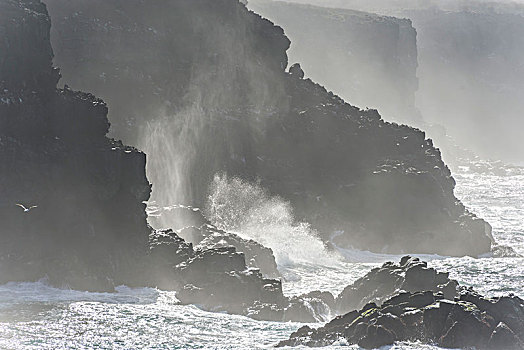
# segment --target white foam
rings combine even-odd
[[[291,204],[277,196],[271,196],[258,183],[250,183],[237,178],[229,178],[225,175],[216,175],[210,187],[210,194],[205,213],[214,225],[224,230],[234,232],[246,239],[252,239],[273,250],[278,266],[288,266],[301,262],[310,262],[322,265],[335,265],[340,263],[339,257],[335,254],[328,252],[316,233],[308,223],[295,221]]]
[[[87,292],[68,289],[61,289],[49,286],[44,278],[37,282],[11,282],[4,285],[0,285],[0,305],[7,305],[13,302],[22,303],[29,303],[42,302],[46,303],[69,302],[78,302],[83,301],[107,303],[150,303],[155,301],[158,296],[158,290],[151,288],[139,288],[135,289],[124,286],[120,286],[116,288],[116,293],[103,293]]]

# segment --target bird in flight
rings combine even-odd
[[[29,207],[29,208],[26,207],[22,204],[17,203],[16,206],[22,207],[21,208],[25,211],[23,212],[28,212],[33,209],[39,207],[35,205]]]

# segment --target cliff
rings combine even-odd
[[[281,26],[292,43],[288,53],[291,62],[300,62],[307,76],[327,87],[346,100],[358,106],[376,108],[388,120],[411,124],[416,123],[420,125],[422,119],[415,107],[415,93],[418,89],[416,32],[409,20],[344,9],[331,9],[322,7],[264,0],[249,1],[249,8]]]
[[[520,115],[523,105],[521,96],[523,77],[522,61],[524,56],[523,30],[524,26],[524,6],[520,2],[501,1],[444,0],[440,1],[390,0],[289,0],[290,2],[316,4],[330,8],[337,13],[342,9],[358,10],[409,19],[417,32],[419,89],[416,95],[416,105],[426,122],[445,126],[448,135],[454,138],[462,147],[467,147],[482,157],[523,164],[524,149],[521,142],[523,125]],[[437,139],[439,145],[446,147],[445,139]],[[493,137],[493,142],[487,142],[487,137]]]
[[[309,222],[326,241],[338,234],[332,241],[338,245],[395,253],[404,251],[453,255],[477,255],[490,250],[489,225],[468,212],[453,194],[454,181],[439,152],[421,130],[385,122],[375,110],[362,110],[349,104],[308,79],[303,79],[297,65],[291,73],[286,72],[289,41],[281,29],[233,0],[161,1],[146,4],[139,0],[87,1],[78,0],[67,2],[49,0],[49,9],[54,20],[53,43],[66,82],[72,86],[95,92],[111,104],[112,133],[145,150],[149,157],[148,173],[154,185],[153,198],[165,206],[180,203],[202,207],[206,206],[209,184],[217,172],[249,181],[257,181],[273,195],[278,195],[292,204],[297,219]]]
[[[140,263],[140,257],[146,253],[149,233],[143,201],[149,199],[150,187],[145,175],[145,154],[105,136],[109,129],[106,104],[90,94],[55,88],[60,77],[58,69],[52,67],[53,54],[50,42],[50,22],[45,5],[38,1],[21,1],[1,0],[0,6],[0,133],[0,283],[11,281],[29,281],[47,277],[52,284],[87,290],[112,290],[114,285],[130,280],[130,275]]]
[[[471,9],[460,9],[452,12],[438,9],[404,11],[403,15],[412,18],[419,34],[419,66],[420,87],[417,103],[426,120],[444,125],[448,133],[483,157],[521,164],[524,160],[524,147],[521,141],[524,127],[521,116],[524,105],[522,94],[524,87],[524,18],[523,14],[524,6],[520,5],[520,14],[517,9],[506,12],[502,9],[494,10],[488,5],[483,6],[479,4]]]

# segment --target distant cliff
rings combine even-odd
[[[516,10],[509,13],[499,10],[492,10],[489,5],[482,6],[478,4],[476,10],[463,9],[453,12],[437,9],[404,11],[403,15],[411,18],[419,34],[419,66],[420,87],[417,103],[426,120],[444,125],[450,135],[456,138],[462,144],[486,157],[524,164],[524,146],[522,142],[524,123],[522,118],[524,82],[524,6],[520,5],[520,15]]]
[[[418,89],[416,32],[409,20],[350,10],[334,9],[276,1],[260,0],[251,0],[249,4],[249,8],[282,26],[292,43],[288,53],[292,62],[300,62],[308,77],[322,84],[346,100],[358,106],[378,109],[386,120],[420,125],[421,119],[419,113],[415,108],[415,93]]]
[[[150,186],[145,175],[145,154],[105,136],[109,129],[106,104],[90,94],[55,87],[60,78],[59,71],[52,66],[53,53],[50,42],[50,23],[45,5],[39,1],[24,1],[2,0],[0,4],[0,249],[0,284],[9,281],[28,281],[47,277],[52,284],[87,290],[112,290],[113,286],[131,280],[131,275],[140,264],[140,257],[147,253],[149,229],[146,222],[144,201],[149,198]]]
[[[437,1],[396,0],[288,0],[292,2],[307,3],[334,8],[337,13],[344,9],[358,10],[410,19],[417,32],[419,89],[416,95],[416,105],[427,123],[443,125],[449,134],[463,147],[467,147],[482,156],[520,164],[524,164],[524,145],[521,141],[524,128],[521,115],[524,105],[522,97],[524,74],[522,63],[524,59],[524,5],[518,2],[506,1],[443,0]],[[448,148],[440,137],[438,144]],[[263,0],[256,0],[254,6]]]
[[[236,0],[159,1],[147,4],[137,0],[87,1],[77,0],[67,2],[48,0],[54,24],[52,41],[57,54],[56,61],[63,68],[64,80],[73,87],[95,92],[111,104],[112,134],[145,150],[149,157],[148,173],[154,185],[152,197],[168,206],[176,201],[203,207],[207,200],[209,184],[217,172],[251,181],[257,181],[273,195],[278,195],[292,204],[297,218],[311,223],[327,241],[337,231],[336,244],[370,250],[397,253],[404,251],[456,255],[485,253],[490,250],[489,225],[468,212],[453,195],[454,181],[439,152],[420,130],[384,122],[376,111],[357,109],[308,79],[302,79],[301,69],[297,66],[288,74],[286,51],[290,44],[282,29],[248,10]]]

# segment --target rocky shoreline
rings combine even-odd
[[[0,284],[12,281],[34,281],[44,277],[54,286],[91,291],[113,291],[116,285],[156,287],[177,292],[177,297],[183,304],[195,304],[206,310],[244,315],[259,320],[306,322],[323,322],[329,314],[343,314],[320,329],[302,328],[280,345],[301,344],[316,346],[329,343],[340,337],[369,348],[406,339],[437,343],[443,346],[520,347],[524,321],[522,300],[512,296],[490,300],[463,288],[447,274],[435,271],[419,260],[408,257],[373,270],[336,296],[323,290],[292,297],[285,296],[272,250],[217,228],[201,216],[182,230],[154,230],[147,224],[146,203],[152,190],[146,174],[146,154],[109,137],[108,105],[94,95],[57,86],[61,74],[54,66],[50,38],[51,22],[45,5],[37,0],[0,0],[0,139]],[[237,103],[229,94],[239,94],[249,83],[241,73],[235,91],[222,95],[221,110],[203,106],[203,136],[198,145],[215,152],[203,155],[192,169],[194,193],[205,193],[210,177],[219,170],[243,178],[261,177],[261,183],[293,204],[299,217],[310,218],[321,232],[346,231],[337,243],[397,252],[402,249],[454,255],[477,255],[491,250],[490,225],[469,212],[453,195],[454,181],[439,152],[420,130],[384,122],[376,111],[355,108],[305,77],[298,64],[286,73],[287,61],[285,51],[290,44],[281,29],[248,10],[236,0],[200,0],[191,5],[184,1],[170,1],[173,10],[189,10],[185,25],[193,25],[195,38],[215,29],[197,18],[203,13],[217,23],[231,22],[225,27],[250,29],[234,46],[262,36],[258,47],[246,57],[257,62],[256,74],[263,84],[276,87],[265,116],[255,107]],[[204,48],[194,45],[184,52],[174,45],[180,65],[174,71],[213,66],[213,60],[186,65],[200,51],[215,43],[205,42]],[[181,104],[188,81],[180,79],[182,92],[172,89]],[[185,35],[169,31],[175,45]],[[104,2],[108,6],[126,7],[129,2]],[[145,75],[137,74],[132,84],[141,84]],[[249,55],[265,52],[260,62]],[[265,127],[264,133],[256,133],[252,125]],[[113,40],[113,28],[107,29],[107,39]],[[217,86],[196,86],[206,91]],[[120,75],[112,82],[121,87]],[[252,93],[266,91],[258,85]]]
[[[335,318],[324,326],[316,329],[305,326],[293,333],[288,340],[280,342],[278,346],[291,346],[306,345],[312,347],[326,346],[343,341],[347,344],[357,344],[364,349],[373,349],[398,342],[407,341],[431,344],[445,348],[456,348],[497,349],[516,350],[524,348],[524,300],[514,295],[492,298],[486,298],[471,289],[459,287],[456,281],[448,279],[446,274],[425,267],[425,263],[406,255],[398,264],[386,263],[380,269],[376,269],[348,288],[352,290],[366,290],[369,294],[353,294],[358,302],[365,305]],[[390,279],[397,280],[396,285],[401,287],[393,293],[384,292],[384,286],[392,287],[391,282],[385,282],[384,276]],[[440,278],[443,283],[434,287]],[[405,280],[398,277],[405,273]],[[414,273],[418,278],[412,281]],[[363,300],[356,296],[364,295]],[[412,286],[413,281],[417,286]],[[348,293],[344,291],[341,295]]]

